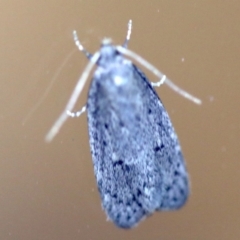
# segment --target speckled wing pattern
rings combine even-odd
[[[161,101],[145,75],[130,61],[117,52],[115,47],[110,44],[100,49],[100,59],[97,64],[97,68],[94,74],[89,91],[87,106],[90,143],[95,175],[103,206],[108,218],[121,228],[130,228],[155,211],[179,209],[186,201],[189,194],[189,187],[188,176],[178,139],[167,113]]]

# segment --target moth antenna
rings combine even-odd
[[[88,59],[91,59],[92,55],[92,54],[87,51],[83,46],[80,41],[77,35],[77,33],[75,29],[73,32],[73,37],[75,44],[81,52],[83,52]]]
[[[132,20],[130,19],[128,23],[128,28],[126,37],[125,41],[123,45],[124,48],[127,48],[129,40],[130,40],[130,38],[132,30]]]
[[[146,60],[139,55],[130,50],[125,48],[121,46],[116,46],[116,49],[121,53],[131,58],[132,58],[149,70],[155,75],[161,79],[160,81],[161,83],[163,78],[165,83],[173,90],[184,97],[199,105],[203,102],[199,99],[193,96],[175,84],[163,74],[154,66]]]

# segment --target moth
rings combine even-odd
[[[179,141],[168,114],[162,102],[153,87],[165,83],[180,94],[200,105],[201,101],[178,87],[157,69],[138,55],[127,49],[127,45],[130,38],[132,23],[131,19],[128,24],[127,36],[123,46],[114,46],[109,38],[103,40],[100,50],[93,55],[89,53],[83,48],[74,30],[74,40],[80,51],[84,52],[90,61],[77,84],[67,106],[46,137],[47,141],[52,140],[59,130],[61,126],[68,117],[77,117],[87,110],[89,138],[95,176],[103,207],[109,219],[115,223],[118,227],[127,229],[135,226],[142,220],[156,211],[167,211],[181,208],[185,203],[189,195],[189,178]],[[75,103],[94,65],[96,66],[88,94],[87,104],[78,112],[72,112]],[[160,78],[159,82],[151,83],[143,72],[125,56],[132,58],[147,68]]]

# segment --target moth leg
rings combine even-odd
[[[128,27],[127,34],[125,41],[123,45],[124,48],[127,48],[128,42],[129,42],[132,30],[132,20],[130,19],[128,23]]]
[[[157,82],[151,82],[151,85],[154,87],[160,87],[163,83],[164,85],[164,83],[166,79],[166,75],[163,75],[161,79]]]
[[[91,71],[99,59],[100,57],[100,52],[97,52],[93,55],[87,52],[82,45],[78,39],[76,31],[74,31],[73,34],[74,40],[76,45],[79,49],[81,51],[86,55],[86,57],[90,59],[90,60],[82,74],[78,81],[76,86],[64,110],[59,117],[55,122],[45,138],[46,141],[49,142],[54,138],[59,131],[61,127],[67,119],[70,112],[70,117],[71,115],[71,111],[73,108],[78,98],[81,93],[84,86]],[[84,112],[84,106],[81,112]]]
[[[149,70],[155,75],[160,78],[161,78],[160,82],[156,84],[161,85],[161,81],[163,81],[162,79],[164,79],[165,83],[173,90],[184,97],[194,102],[195,103],[200,105],[202,102],[201,100],[193,96],[184,90],[179,87],[175,84],[169,79],[165,77],[164,76],[157,68],[144,59],[139,55],[121,46],[116,46],[116,49],[121,53],[128,57],[132,58]]]
[[[67,111],[67,115],[73,118],[75,117],[79,117],[80,115],[86,111],[86,105],[82,107],[82,109],[76,112],[72,112],[68,110]]]

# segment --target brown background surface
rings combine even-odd
[[[0,4],[0,130],[0,239],[32,240],[119,239],[146,239],[183,240],[202,239],[207,240],[240,239],[240,153],[239,138],[240,126],[239,111],[240,53],[239,49],[240,25],[240,2],[236,1],[115,1],[105,0],[99,1],[49,0],[44,3],[40,1],[14,0],[2,0]],[[64,107],[87,61],[83,55],[77,51],[72,39],[72,32],[75,28],[85,47],[91,52],[98,50],[102,37],[111,37],[117,45],[122,43],[126,34],[126,26],[129,19],[133,19],[133,32],[129,47],[151,62],[183,88],[203,100],[203,106],[198,106],[178,95],[165,86],[157,89],[170,115],[180,140],[191,177],[192,193],[186,206],[179,211],[173,212],[156,213],[132,230],[127,231],[116,228],[111,222],[107,222],[105,214],[101,209],[99,197],[94,177],[88,141],[86,114],[77,119],[69,119],[53,142],[49,144],[44,142],[45,135]],[[77,103],[76,110],[85,104],[88,85]],[[152,74],[148,73],[149,79],[157,80]]]

